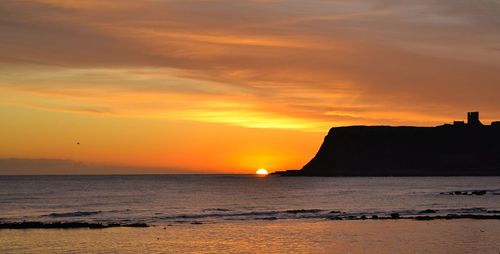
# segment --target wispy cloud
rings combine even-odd
[[[498,97],[500,80],[500,55],[496,49],[500,44],[499,23],[500,5],[494,1],[392,1],[388,0],[346,1],[225,1],[123,1],[118,4],[106,1],[73,1],[39,0],[35,1],[5,1],[0,10],[0,65],[3,70],[0,79],[0,88],[9,93],[8,102],[42,108],[80,113],[176,118],[263,128],[295,128],[307,130],[323,130],[331,125],[391,123],[400,124],[426,124],[438,122],[450,116],[459,116],[469,108],[500,114]],[[217,103],[232,107],[213,106]]]

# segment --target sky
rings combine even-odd
[[[482,120],[487,123],[500,118],[500,2],[495,0],[328,0],[123,0],[118,2],[102,0],[3,0],[0,7],[0,173],[131,173],[203,172],[208,173],[252,173],[261,167],[271,171],[300,168],[314,156],[330,127],[352,125],[403,125],[432,126],[455,120],[463,120],[467,111],[480,111]]]

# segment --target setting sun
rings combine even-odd
[[[261,176],[268,175],[268,171],[266,169],[260,168],[262,169],[258,169],[256,172],[257,175],[263,175]]]

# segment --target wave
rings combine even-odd
[[[471,196],[475,195],[479,196],[486,195],[500,195],[500,189],[484,189],[482,190],[460,190],[444,192],[440,192],[439,194],[446,195],[466,195]]]
[[[280,213],[279,211],[265,211],[261,212],[252,212],[230,213],[220,213],[198,214],[184,214],[168,216],[162,216],[154,217],[154,219],[170,220],[181,219],[193,219],[210,218],[231,217],[257,216],[265,216],[274,215]]]
[[[51,213],[46,215],[42,215],[42,217],[62,218],[69,217],[80,217],[96,215],[102,213],[102,211],[78,211],[74,212],[58,213]]]
[[[440,210],[434,209],[410,210],[381,211],[359,212],[345,212],[337,210],[307,209],[288,210],[276,211],[261,211],[239,212],[210,213],[188,214],[182,214],[152,217],[153,221],[172,221],[176,223],[185,223],[191,220],[215,220],[219,219],[226,220],[267,220],[290,219],[376,219],[393,218],[391,219],[402,218],[415,218],[424,216],[427,217],[431,216],[438,218],[445,216],[478,216],[495,216],[500,215],[500,210],[488,210],[484,208],[461,208],[457,209],[444,209]]]
[[[345,211],[337,210],[313,209],[299,209],[277,210],[262,211],[248,210],[237,211],[229,209],[217,208],[213,208],[201,209],[202,213],[179,214],[168,214],[158,215],[129,213],[130,209],[112,212],[94,211],[80,211],[60,213],[52,213],[38,217],[32,218],[27,217],[13,218],[4,218],[0,219],[0,224],[5,224],[4,228],[15,227],[63,228],[82,227],[108,227],[107,225],[115,226],[133,224],[163,225],[178,224],[191,224],[220,223],[224,221],[281,220],[306,219],[329,220],[361,220],[372,219],[376,220],[389,219],[410,219],[423,220],[446,219],[500,219],[500,210],[496,209],[489,209],[478,207],[463,207],[465,208],[447,209],[440,209],[394,210]],[[25,221],[36,223],[34,224],[16,225]],[[89,226],[79,223],[93,224]],[[97,223],[105,226],[92,225]],[[37,218],[41,220],[43,222],[37,222]]]
[[[320,209],[300,209],[298,210],[287,210],[284,212],[294,214],[313,213],[318,213],[324,211]]]
[[[219,212],[227,212],[232,211],[231,209],[219,208],[206,208],[208,209],[204,209],[201,211],[206,212],[216,211]]]
[[[482,210],[488,214],[469,213],[472,211],[480,211],[476,208],[465,208],[455,210],[466,212],[461,214],[451,213],[443,215],[439,214],[433,214],[439,211],[428,209],[412,214],[393,212],[389,214],[379,215],[374,214],[370,216],[368,214],[352,213],[334,213],[316,212],[317,209],[303,210],[309,212],[291,213],[285,211],[255,212],[231,214],[227,217],[238,216],[248,216],[245,218],[240,218],[240,220],[264,220],[269,221],[283,219],[301,218],[302,219],[312,218],[332,220],[396,220],[407,219],[424,221],[433,220],[468,219],[491,220],[500,220],[500,211],[496,210]],[[115,227],[145,227],[167,225],[163,222],[167,222],[168,226],[172,226],[172,224],[184,224],[199,225],[211,222],[208,221],[199,221],[200,218],[210,218],[206,216],[221,216],[217,215],[212,214],[203,216],[189,216],[183,215],[166,217],[162,218],[168,221],[160,220],[146,223],[140,220],[128,222],[124,221],[119,222],[113,221],[100,221],[96,222],[88,221],[54,221],[50,222],[30,221],[15,222],[9,221],[0,221],[0,229],[63,229],[82,228],[101,229]],[[301,216],[293,217],[283,217],[284,214],[293,215],[302,214]],[[302,216],[308,214],[316,214],[316,216],[310,217]],[[433,213],[430,215],[421,213]]]

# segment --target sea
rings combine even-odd
[[[237,221],[242,223],[260,220],[281,220],[294,221],[344,219],[386,217],[396,213],[401,217],[426,214],[439,215],[455,214],[460,215],[488,215],[500,213],[500,177],[293,177],[242,175],[114,175],[82,176],[0,176],[0,222],[36,221],[41,222],[96,222],[105,224],[114,223],[145,223],[149,225],[161,226],[199,224],[222,224]],[[479,195],[473,195],[478,191],[484,191]]]

